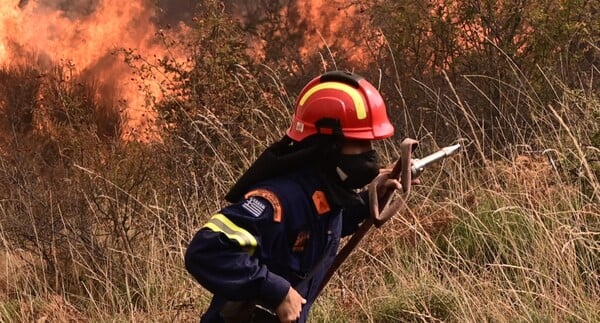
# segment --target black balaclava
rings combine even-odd
[[[358,154],[339,154],[335,166],[335,170],[342,182],[344,186],[350,189],[359,189],[364,187],[370,183],[379,173],[378,157],[375,150],[371,150]]]
[[[276,177],[311,165],[316,165],[319,160],[329,153],[325,152],[335,149],[339,149],[334,136],[317,134],[307,138],[301,142],[297,142],[286,136],[269,146],[237,181],[230,190],[225,197],[228,201],[233,203],[240,200],[252,185],[264,180]]]
[[[313,167],[324,183],[328,199],[332,204],[342,207],[347,207],[365,203],[355,190],[363,187],[376,177],[379,171],[376,152],[372,150],[361,154],[348,155],[340,153],[344,138],[338,121],[333,119],[321,119],[316,125],[319,129],[326,128],[332,129],[332,134],[320,134],[313,135],[299,142],[294,141],[287,136],[269,146],[240,178],[233,186],[225,197],[228,201],[233,203],[239,201],[251,186],[260,181],[279,176],[292,171],[307,167]]]

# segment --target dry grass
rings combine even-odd
[[[479,157],[487,153],[468,150],[481,148],[474,142],[466,152],[423,174],[423,185],[415,190],[410,200],[411,208],[369,236],[324,293],[313,313],[313,321],[342,322],[403,322],[426,321],[468,322],[557,321],[590,322],[599,320],[600,217],[597,176],[594,166],[597,150],[584,144],[591,139],[584,135],[598,131],[598,123],[588,123],[586,131],[569,125],[574,121],[564,118],[554,128],[535,137],[548,151],[525,151],[515,144],[514,151],[493,154],[482,163]],[[70,180],[79,188],[63,198],[80,197],[79,212],[85,212],[92,227],[87,232],[73,226],[77,215],[62,208],[70,206],[52,198],[56,192],[30,182],[18,182],[29,188],[16,189],[0,202],[0,238],[3,254],[0,275],[0,317],[2,321],[70,322],[87,321],[194,321],[208,303],[209,295],[193,282],[183,268],[182,256],[186,243],[205,217],[222,203],[218,196],[227,185],[221,182],[218,167],[203,178],[189,177],[184,185],[195,189],[183,195],[173,186],[160,188],[156,182],[132,182],[136,171],[124,177],[101,164],[84,166],[77,164],[70,170],[79,175]],[[16,217],[27,223],[16,236]],[[8,176],[14,166],[5,161],[3,175]],[[435,143],[424,142],[422,152],[435,149]],[[207,185],[215,181],[220,189],[207,191]],[[42,213],[53,221],[38,222]],[[45,204],[38,204],[42,196],[50,197]],[[385,149],[394,155],[391,141]],[[557,114],[549,113],[545,118],[556,119]],[[159,171],[151,176],[166,176]]]
[[[180,76],[182,97],[167,97],[161,104],[165,129],[162,143],[142,144],[113,140],[121,135],[115,126],[122,122],[109,106],[109,116],[93,113],[99,104],[88,101],[94,86],[58,76],[66,72],[59,69],[41,78],[33,68],[0,69],[0,144],[0,322],[57,322],[118,321],[195,322],[211,297],[191,279],[183,267],[183,253],[190,238],[212,212],[224,204],[223,195],[241,171],[286,128],[292,102],[279,72],[265,66],[252,72],[236,62],[241,51],[235,46],[226,53],[228,39],[215,39],[214,61],[198,61],[205,66],[194,74],[172,68],[169,72]],[[564,84],[559,75],[549,75],[541,68],[542,84],[531,81],[507,58],[514,74],[510,82],[485,75],[464,75],[460,87],[442,74],[443,86],[412,80],[427,111],[415,111],[444,123],[443,137],[415,121],[407,135],[422,141],[417,156],[439,149],[440,141],[461,141],[465,151],[426,171],[422,177],[423,185],[414,189],[409,201],[410,208],[368,236],[328,286],[312,312],[313,322],[599,322],[600,300],[600,99],[594,86],[596,67],[576,86]],[[396,138],[378,146],[389,162],[398,155]],[[399,85],[390,80],[386,87],[398,89],[398,93],[387,93],[400,106],[406,104]],[[497,85],[494,97],[481,86],[482,80]],[[526,125],[516,116],[505,111],[527,111]],[[490,121],[476,112],[488,109],[498,118]],[[199,46],[191,57],[202,58],[205,47]],[[212,22],[217,26],[228,26],[220,21]],[[227,38],[234,32],[218,34]]]
[[[328,289],[315,312],[316,321],[341,322],[488,322],[540,321],[561,322],[595,322],[599,320],[600,270],[600,195],[598,159],[598,143],[593,137],[599,131],[597,98],[579,91],[580,96],[573,97],[573,92],[563,89],[552,105],[537,116],[539,131],[529,140],[508,145],[501,151],[485,146],[482,141],[472,140],[463,154],[447,161],[440,170],[431,170],[423,175],[423,185],[415,189],[409,201],[412,207],[369,237]],[[455,107],[470,120],[478,120],[461,103],[458,94],[452,102],[439,98],[439,102],[453,106],[438,106],[439,111],[448,111]],[[482,125],[475,122],[470,126],[455,124],[462,137],[471,139],[479,136]],[[340,299],[344,300],[341,307],[335,305]],[[540,149],[533,151],[533,142]]]

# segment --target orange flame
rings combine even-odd
[[[368,15],[364,14],[367,4],[337,0],[316,0],[314,1],[283,1],[278,12],[274,13],[280,17],[271,19],[276,26],[275,30],[266,30],[267,34],[272,33],[269,37],[280,38],[288,37],[285,33],[290,33],[289,42],[283,50],[291,50],[303,60],[299,63],[306,63],[312,56],[321,55],[323,67],[328,70],[335,69],[336,59],[345,60],[350,68],[364,68],[372,59],[368,43],[382,41],[382,36],[375,33],[369,21]],[[231,9],[233,15],[246,23],[251,24],[257,21],[266,20],[265,12],[267,8],[261,8],[260,4],[253,3],[244,7],[237,1],[232,1],[238,5],[233,5]],[[263,60],[267,55],[267,40],[256,37],[248,41],[249,55],[257,60]]]
[[[152,20],[155,16],[155,9],[141,1],[100,0],[89,13],[70,14],[51,5],[49,1],[23,1],[19,4],[5,0],[0,3],[0,66],[11,66],[21,63],[28,63],[23,57],[34,54],[38,61],[57,62],[67,62],[79,72],[91,78],[117,99],[124,104],[128,122],[126,126],[129,130],[138,128],[152,120],[148,105],[145,101],[147,92],[159,100],[162,95],[157,81],[145,79],[134,74],[134,70],[121,59],[109,58],[114,55],[116,49],[130,50],[145,57],[156,58],[164,57],[167,51],[162,44],[157,41],[157,28]],[[126,129],[124,133],[130,140],[132,135]],[[83,1],[72,5],[83,7]],[[106,95],[109,93],[98,93],[98,95]]]
[[[329,50],[332,45],[343,50],[342,56],[346,58],[352,66],[359,68],[364,66],[367,62],[371,61],[366,43],[372,35],[372,29],[369,25],[367,16],[360,14],[363,9],[360,4],[337,0],[327,1],[319,1],[299,1],[295,2],[296,9],[301,18],[306,21],[308,27],[305,34],[304,43],[300,49],[300,54],[304,57],[324,47]],[[322,53],[322,55],[328,55],[334,53]]]

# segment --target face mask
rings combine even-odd
[[[353,189],[357,189],[362,188],[371,182],[379,173],[379,168],[376,151],[374,149],[360,154],[354,154],[350,155],[344,154],[339,155],[336,171],[343,184],[348,188]]]

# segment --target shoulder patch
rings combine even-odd
[[[278,197],[272,192],[268,190],[264,189],[257,189],[249,192],[245,194],[245,198],[248,200],[244,203],[243,207],[247,209],[246,205],[249,201],[254,200],[261,204],[263,207],[259,214],[260,215],[264,209],[265,206],[257,200],[251,198],[255,196],[261,197],[267,200],[272,206],[274,211],[274,215],[273,220],[276,222],[281,222],[282,218],[282,207]],[[254,212],[258,212],[258,209],[255,209]],[[253,215],[256,213],[250,211]],[[255,202],[250,202],[250,203],[254,203]]]
[[[319,215],[322,215],[330,211],[331,211],[331,209],[329,205],[324,192],[318,190],[313,193],[312,198],[314,204]]]
[[[242,207],[252,215],[255,217],[259,217],[263,212],[266,208],[266,206],[263,202],[259,200],[254,197],[251,197],[245,201],[242,205]]]

